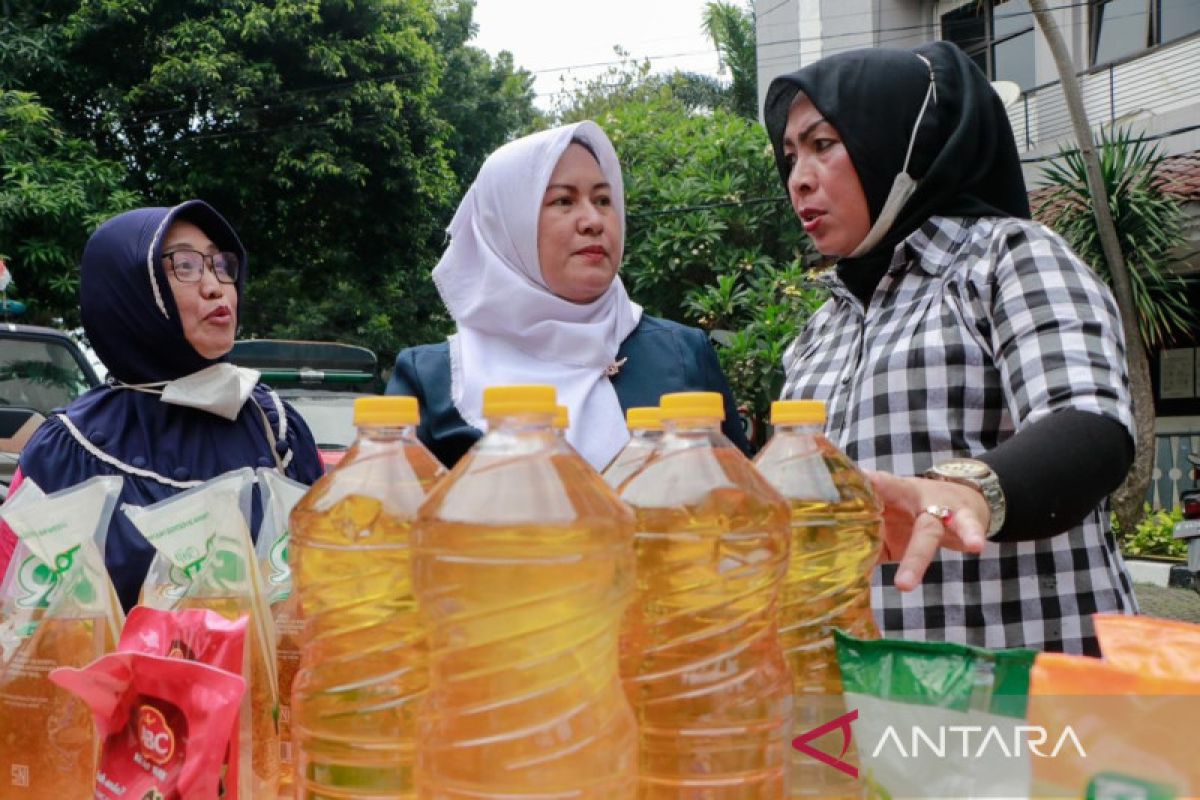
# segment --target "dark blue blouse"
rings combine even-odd
[[[721,392],[725,399],[726,418],[722,428],[725,435],[748,456],[751,451],[731,392],[712,345],[703,331],[663,319],[643,315],[639,325],[621,344],[616,358],[627,359],[616,376],[611,379],[621,407],[658,406],[662,394],[687,391]],[[451,400],[451,374],[448,342],[410,347],[398,355],[386,394],[415,396],[420,404],[422,417],[417,433],[422,442],[449,468],[453,466],[481,436],[481,432],[464,421]]]

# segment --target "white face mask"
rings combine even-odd
[[[917,55],[929,68],[929,85],[921,108],[911,134],[904,162],[901,171],[894,180],[879,216],[864,239],[848,257],[853,258],[869,253],[889,231],[907,201],[920,185],[907,173],[920,124],[931,100],[936,104],[936,89],[932,64],[923,56]]]
[[[162,402],[199,409],[233,421],[250,395],[260,376],[258,371],[221,362],[191,374],[166,383],[162,390]]]

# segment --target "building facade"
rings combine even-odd
[[[758,53],[758,87],[760,108],[771,80],[830,54],[863,47],[910,48],[924,42],[942,39],[956,42],[993,80],[1014,82],[1020,93],[1007,110],[1021,154],[1027,186],[1035,192],[1048,159],[1075,142],[1054,59],[1025,0],[754,0]],[[1189,245],[1180,253],[1179,270],[1200,280],[1200,0],[1060,0],[1048,3],[1069,48],[1080,81],[1087,113],[1094,127],[1126,127],[1152,141],[1166,158],[1159,173],[1166,190],[1183,199],[1188,215]],[[1186,455],[1200,450],[1200,335],[1200,330],[1151,355],[1157,414],[1156,466],[1150,500],[1156,507],[1171,508],[1177,501],[1179,488],[1191,485]],[[1200,289],[1192,288],[1193,305],[1200,308]]]

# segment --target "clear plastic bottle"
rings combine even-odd
[[[640,725],[640,800],[699,798],[706,800],[760,800],[784,797],[791,725],[791,680],[778,638],[777,613],[782,582],[787,568],[789,531],[787,504],[719,429],[725,413],[721,395],[714,393],[664,394],[661,407],[664,432],[659,447],[641,470],[621,486],[621,497],[635,510],[638,593],[628,615],[622,647],[622,676]]]
[[[607,483],[615,489],[636,472],[645,464],[662,438],[663,430],[659,407],[631,407],[626,412],[627,424],[630,434],[630,440],[602,473]]]
[[[824,436],[825,408],[823,401],[775,401],[771,411],[774,434],[755,461],[759,470],[791,505],[791,555],[780,614],[781,638],[793,677],[796,697],[796,735],[812,729],[843,714],[842,687],[831,631],[838,627],[862,639],[878,636],[870,609],[870,575],[881,549],[882,508],[863,472]],[[858,783],[851,777],[797,750],[792,757],[791,797],[858,797]],[[810,741],[808,745],[850,762],[854,755],[841,756],[841,737],[835,735]]]
[[[291,515],[291,562],[293,585],[303,619],[300,662],[292,692],[292,735],[296,767],[294,792],[298,800],[327,800],[413,797],[417,708],[428,683],[426,640],[417,614],[410,581],[410,531],[417,509],[445,469],[414,435],[419,416],[417,401],[410,397],[372,397],[355,400],[354,419],[359,435],[339,465],[317,482],[297,504]]]
[[[617,658],[620,621],[633,589],[632,515],[597,474],[552,428],[556,392],[551,386],[510,386],[485,389],[483,408],[489,429],[422,506],[413,533],[414,589],[430,634],[431,683],[422,714],[418,775],[420,797],[444,800],[503,798],[567,798],[593,800],[635,797],[637,745],[635,721],[620,684]]]

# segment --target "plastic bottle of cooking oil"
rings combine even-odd
[[[881,548],[880,532],[882,508],[865,476],[846,455],[836,448],[824,435],[825,407],[822,401],[803,400],[773,402],[771,413],[774,435],[755,460],[760,471],[787,500],[791,509],[791,555],[780,614],[781,639],[792,672],[796,702],[796,734],[808,731],[843,714],[842,688],[832,637],[832,628],[841,628],[861,638],[878,636],[870,611],[870,575]],[[800,751],[793,752],[791,797],[858,797],[856,780]],[[808,745],[850,762],[854,753],[842,756],[842,737],[835,735],[811,741]]]
[[[662,396],[663,440],[644,467],[621,486],[621,498],[635,510],[638,591],[628,616],[622,644],[622,676],[640,725],[639,799],[756,800],[785,797],[793,688],[778,636],[778,606],[788,558],[788,505],[719,429],[725,413],[721,395],[714,393],[681,393]]]
[[[587,800],[635,797],[637,745],[635,721],[620,684],[617,655],[620,621],[633,589],[632,515],[597,474],[552,428],[556,393],[552,386],[505,386],[485,389],[483,407],[489,429],[423,504],[413,531],[413,585],[430,637],[431,686],[423,707],[419,743],[419,797],[446,800],[505,798],[568,798]]]
[[[659,407],[631,407],[626,412],[627,424],[630,434],[630,440],[603,472],[606,482],[615,489],[644,465],[662,437],[662,426]]]
[[[291,516],[291,562],[293,586],[303,619],[300,662],[292,693],[292,736],[296,764],[295,797],[301,800],[404,798],[416,796],[413,774],[418,703],[428,684],[426,639],[420,625],[411,588],[409,540],[413,517],[444,469],[415,437],[418,405],[412,397],[374,397],[355,400],[354,419],[359,435],[339,465],[315,484],[296,505]]]

